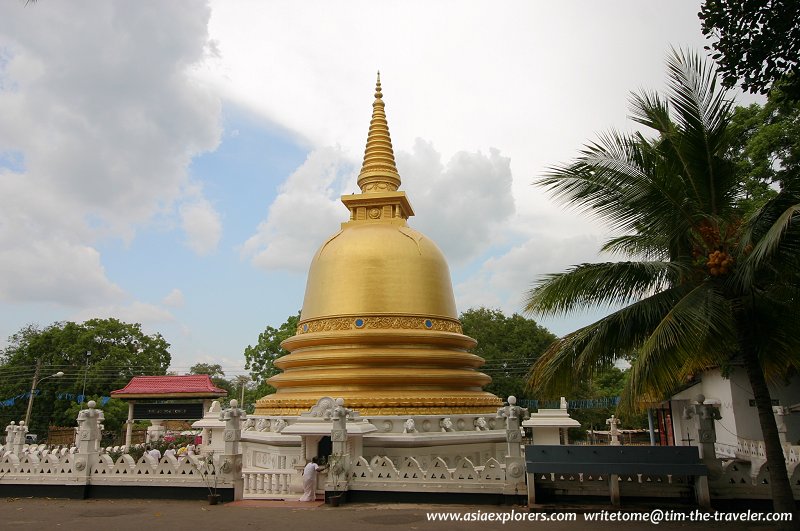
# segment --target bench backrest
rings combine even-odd
[[[638,474],[707,475],[707,468],[700,460],[698,448],[691,446],[592,446],[533,445],[525,447],[526,465],[529,473],[554,473],[627,474]]]

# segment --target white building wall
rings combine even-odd
[[[753,395],[747,375],[743,368],[737,367],[725,378],[719,369],[710,370],[704,373],[699,383],[676,394],[671,400],[676,445],[686,445],[687,432],[696,441],[697,435],[694,421],[682,419],[682,413],[685,406],[691,403],[698,394],[703,394],[706,398],[706,403],[714,403],[718,405],[722,419],[715,421],[715,427],[718,445],[728,453],[736,450],[739,438],[754,440],[763,440],[761,429],[756,408],[750,404]],[[791,406],[800,404],[800,377],[795,375],[787,385],[770,385],[770,394],[773,399],[777,399],[780,406]],[[785,421],[787,428],[787,441],[796,444],[800,438],[800,412],[785,416]]]

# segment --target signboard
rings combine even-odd
[[[133,406],[133,418],[139,420],[155,419],[176,420],[194,420],[204,418],[203,403],[197,402],[195,403],[135,403]]]

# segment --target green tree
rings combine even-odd
[[[574,409],[570,411],[571,417],[581,423],[581,428],[570,429],[570,439],[585,439],[587,429],[602,430],[608,429],[605,422],[611,415],[616,415],[621,421],[624,429],[642,429],[648,426],[646,413],[622,410],[613,405],[604,407]],[[570,399],[592,399],[621,397],[625,388],[630,373],[626,370],[622,370],[615,366],[610,366],[597,373],[590,379],[577,379],[573,394],[569,395]]]
[[[86,401],[93,400],[96,402],[98,408],[103,410],[104,418],[103,424],[105,432],[115,432],[119,433],[127,420],[128,412],[128,403],[123,400],[111,398],[103,405],[101,396],[89,396]],[[79,413],[82,409],[86,409],[86,403],[81,404],[73,400],[65,411],[58,413],[56,418],[59,419],[58,426],[74,426]]]
[[[29,390],[37,361],[42,360],[41,376],[63,371],[64,377],[43,380],[38,388],[40,392],[34,402],[30,427],[32,432],[45,433],[51,420],[63,419],[63,415],[53,415],[65,411],[78,395],[85,395],[110,396],[111,391],[124,387],[134,375],[164,375],[170,362],[169,343],[159,334],[146,335],[142,332],[141,325],[125,323],[115,319],[92,319],[83,323],[57,322],[43,329],[33,325],[26,326],[9,338],[7,347],[0,351],[0,398],[8,399]],[[23,400],[7,407],[0,407],[0,419],[5,423],[23,418],[27,403]]]
[[[518,398],[528,398],[526,375],[531,365],[538,357],[557,337],[533,320],[514,313],[510,318],[506,316],[499,310],[478,308],[467,310],[460,315],[463,330],[465,334],[477,340],[479,344],[471,351],[486,360],[486,364],[481,370],[492,377],[492,382],[484,389],[504,399],[512,395]]]
[[[776,187],[788,179],[796,178],[800,171],[800,101],[790,101],[782,97],[780,90],[772,90],[769,95],[767,103],[763,105],[753,104],[747,107],[736,107],[729,127],[732,134],[733,144],[730,153],[736,166],[736,173],[740,176],[743,196],[740,202],[747,214],[752,214],[768,200],[776,195]]]
[[[707,37],[717,39],[712,45],[713,50],[712,57],[717,61],[722,78],[727,87],[734,87],[739,81],[743,89],[753,92],[767,93],[777,82],[783,81],[783,89],[795,100],[800,99],[800,78],[798,72],[800,57],[800,0],[706,0],[701,7],[699,15],[702,22],[702,32]]]
[[[207,375],[212,378],[221,378],[225,376],[224,370],[220,364],[198,363],[189,368],[189,374],[196,375]]]
[[[717,86],[714,70],[696,56],[675,52],[668,62],[670,88],[666,98],[650,91],[632,95],[632,119],[655,132],[654,138],[611,132],[586,148],[575,162],[554,169],[539,182],[564,203],[584,210],[607,222],[615,236],[602,249],[628,256],[630,261],[582,264],[562,273],[547,275],[528,294],[526,310],[538,314],[563,314],[589,305],[608,304],[623,307],[606,317],[561,338],[541,356],[533,368],[531,382],[534,388],[551,392],[569,385],[575,378],[590,377],[622,356],[635,354],[623,405],[636,408],[638,398],[663,399],[692,375],[710,366],[740,365],[746,370],[754,395],[765,444],[775,511],[789,512],[795,509],[766,380],[777,379],[800,366],[800,240],[800,186],[796,178],[785,179],[781,191],[749,218],[743,218],[740,181],[731,158],[730,101]]]
[[[189,368],[189,374],[200,375],[206,375],[210,376],[213,385],[227,391],[228,393],[228,399],[235,398],[235,384],[231,381],[223,377],[226,375],[220,364],[198,363]]]
[[[289,353],[281,347],[281,342],[295,335],[300,316],[299,311],[297,315],[289,316],[285,322],[277,329],[268,325],[258,338],[258,343],[254,346],[248,345],[245,349],[245,368],[250,371],[253,380],[256,384],[257,393],[261,396],[274,392],[273,388],[266,383],[268,378],[278,373],[278,369],[273,365],[276,359]]]

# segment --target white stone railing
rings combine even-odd
[[[349,490],[360,490],[416,491],[475,492],[503,493],[506,482],[506,470],[504,465],[491,457],[484,465],[475,466],[468,458],[460,458],[451,469],[443,458],[437,457],[433,459],[428,467],[423,469],[414,457],[404,457],[402,463],[398,466],[386,456],[375,456],[369,461],[361,457],[353,464],[350,475]]]
[[[766,460],[766,453],[764,441],[760,440],[754,440],[738,438],[738,444],[735,457],[746,460],[757,460],[761,461]],[[787,443],[782,444],[784,455],[787,465],[800,462],[800,446]]]
[[[7,451],[0,459],[0,483],[17,483],[19,479],[23,479],[27,483],[40,483],[44,484],[70,482],[75,475],[75,457],[73,453],[68,453],[64,455],[54,454],[41,457],[34,454],[24,454],[19,456]]]
[[[742,438],[738,438],[737,445],[738,445],[736,455],[741,458],[760,459],[765,460],[766,458],[764,442],[759,440],[751,440]]]
[[[296,488],[295,479],[299,477],[297,471],[293,469],[275,469],[269,470],[261,469],[243,470],[244,487],[243,494],[243,498],[262,499],[271,497],[278,498],[284,498],[290,494],[295,494]]]
[[[199,459],[194,456],[178,459],[169,455],[157,460],[145,454],[139,460],[135,460],[128,454],[121,455],[115,462],[108,454],[97,455],[94,463],[87,463],[74,450],[65,448],[57,452],[39,454],[38,450],[18,456],[10,452],[4,452],[0,460],[0,484],[74,484],[83,482],[94,485],[133,485],[231,488],[230,481],[223,475],[216,477],[215,471],[219,466],[207,470]],[[90,466],[89,474],[86,470],[87,464]]]
[[[729,458],[736,457],[736,454],[739,449],[737,445],[716,442],[714,445],[715,453],[718,458]]]

